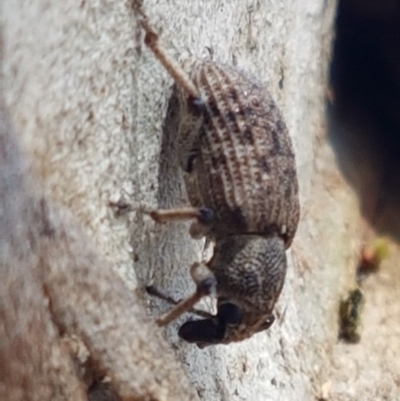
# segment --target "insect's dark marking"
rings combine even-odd
[[[248,107],[243,107],[241,110],[242,115],[248,118],[253,117],[255,117],[259,115],[260,114],[260,110],[256,108],[251,106],[246,106]],[[256,121],[255,119],[254,121]]]
[[[231,131],[237,138],[240,144],[244,146],[249,145],[254,145],[254,139],[251,124],[251,118],[252,112],[251,108],[245,107],[241,107],[236,112],[229,110],[224,116],[224,120],[232,127]],[[238,123],[239,120],[246,122],[243,128],[240,127]]]
[[[189,173],[192,173],[194,168],[194,164],[196,157],[196,155],[194,154],[190,154],[187,160],[185,171]]]
[[[287,168],[286,170],[285,168],[283,172],[284,182],[281,184],[285,186],[285,195],[286,199],[288,199],[292,196],[293,186],[293,182],[296,182],[297,179],[295,170],[291,168]]]
[[[207,102],[207,112],[205,113],[208,118],[216,117],[220,115],[220,111],[216,101],[212,100],[211,100]]]
[[[242,210],[240,207],[237,207],[231,211],[230,214],[230,219],[234,226],[239,230],[246,230],[247,228],[247,223]]]
[[[286,200],[290,200],[292,196],[292,189],[290,183],[288,182],[285,187],[284,196]]]
[[[235,123],[237,116],[236,118],[236,113],[231,110],[229,110],[225,115],[225,119],[228,123],[233,124]]]
[[[200,153],[200,149],[196,148],[194,148],[190,150],[189,155],[187,159],[185,170],[186,172],[191,173],[192,173],[194,169],[194,165],[195,161],[198,157]]]
[[[253,133],[251,128],[250,127],[246,127],[244,131],[242,136],[245,141],[250,144],[252,144],[254,140],[253,137]]]
[[[251,101],[251,105],[252,109],[260,109],[261,105],[261,104],[258,98],[254,97],[253,97]]]
[[[207,277],[200,282],[197,287],[197,291],[205,295],[209,295],[210,293],[214,291],[217,285],[217,282],[215,277]]]
[[[217,319],[203,319],[201,320],[196,320],[188,321],[181,326],[178,332],[179,337],[186,341],[190,343],[197,343],[200,348],[204,344],[213,344],[221,342],[225,335],[226,325],[222,322]]]
[[[259,288],[258,281],[258,274],[255,272],[248,272],[244,274],[243,274],[242,278],[244,282],[246,287],[248,290],[250,294],[256,293]]]
[[[238,96],[237,92],[233,87],[229,87],[226,91],[226,96],[234,101],[234,103],[237,103],[238,101]]]
[[[262,155],[258,158],[257,162],[259,168],[264,172],[268,174],[272,173],[271,172],[271,167],[268,161],[266,156]]]
[[[220,161],[221,159],[216,156],[212,155],[210,158],[211,164],[214,169],[218,169],[218,168],[220,165]]]
[[[228,162],[227,155],[222,152],[217,153],[219,154],[213,155],[204,156],[204,163],[207,164],[207,159],[209,160],[211,165],[213,169],[218,170],[219,170],[226,167]]]
[[[273,191],[270,185],[268,185],[265,190],[266,197],[268,198],[273,195]]]
[[[221,304],[218,307],[218,313],[217,315],[218,319],[226,324],[238,324],[241,322],[243,314],[239,307],[232,303],[229,302]]]
[[[215,219],[215,214],[213,210],[207,207],[203,207],[199,209],[199,215],[198,220],[203,224],[204,224],[208,225],[213,223]]]
[[[278,120],[276,123],[277,129],[278,131],[283,132],[287,131],[287,130],[286,126],[282,120]]]
[[[205,109],[205,103],[203,99],[199,97],[188,96],[187,100],[188,112],[194,116],[199,116],[204,113]]]
[[[276,126],[272,126],[270,132],[271,137],[272,141],[272,147],[270,152],[271,156],[277,156],[282,155],[282,151],[283,151],[280,137],[281,133],[281,131],[277,129],[277,127]]]
[[[261,231],[262,235],[267,236],[271,236],[278,235],[279,237],[280,233],[280,232],[275,224],[272,225],[271,224],[264,226],[264,227]]]

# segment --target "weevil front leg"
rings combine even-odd
[[[152,285],[146,287],[146,290],[148,294],[159,298],[163,300],[172,305],[177,305],[182,301],[180,300],[178,301],[169,296],[161,291],[157,288]],[[203,318],[207,318],[209,319],[215,317],[214,315],[206,311],[195,308],[191,308],[187,311],[194,314],[195,314]]]
[[[133,4],[134,8],[141,16],[140,22],[145,32],[145,36],[144,41],[147,47],[151,50],[179,87],[184,89],[188,96],[194,100],[200,98],[198,90],[182,67],[166,52],[164,47],[160,44],[159,36],[155,31],[149,22],[146,14],[141,4],[134,0]]]
[[[195,219],[190,228],[190,234],[193,238],[198,239],[202,238],[208,234],[211,228],[215,218],[215,215],[212,209],[205,207],[200,208],[192,207],[179,207],[181,208],[164,209],[160,209],[143,212],[147,214],[155,221],[159,223],[164,223],[174,221],[182,221]]]
[[[176,319],[182,314],[191,310],[195,304],[201,300],[204,296],[210,295],[216,292],[217,283],[214,275],[205,264],[196,262],[191,267],[190,272],[192,278],[196,284],[196,291],[185,299],[180,302],[172,309],[161,317],[157,319],[157,324],[160,326],[164,326]]]

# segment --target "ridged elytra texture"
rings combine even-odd
[[[187,172],[186,181],[190,202],[196,206],[207,206],[216,212],[216,219],[211,232],[218,237],[233,234],[251,233],[265,236],[276,234],[284,239],[285,245],[289,247],[296,231],[299,218],[298,186],[294,153],[288,132],[280,112],[270,94],[258,80],[229,66],[216,63],[212,61],[201,61],[192,66],[190,76],[199,92],[202,104],[193,104],[181,93],[181,120],[178,139],[181,150],[181,166]]]
[[[218,313],[214,318],[187,322],[180,329],[180,337],[203,346],[240,341],[270,327],[274,319],[273,310],[284,283],[287,266],[285,251],[290,245],[296,232],[299,219],[298,185],[294,153],[288,131],[280,112],[268,91],[258,80],[232,67],[211,61],[200,61],[191,66],[190,78],[198,92],[198,98],[193,99],[177,87],[180,103],[180,117],[177,141],[181,166],[185,172],[185,180],[190,203],[196,207],[206,207],[214,211],[214,219],[205,234],[217,240],[213,257],[207,265],[217,284]],[[192,226],[191,234],[198,236],[196,221]],[[225,309],[234,315],[224,315]],[[238,317],[234,323],[229,320]]]

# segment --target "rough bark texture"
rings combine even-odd
[[[3,90],[12,119],[33,169],[53,201],[70,209],[107,261],[117,267],[130,290],[152,282],[178,299],[193,289],[187,267],[201,256],[203,243],[189,239],[186,223],[158,227],[138,212],[116,217],[108,202],[122,197],[134,206],[180,206],[186,198],[173,147],[173,108],[167,111],[172,82],[155,58],[143,45],[136,16],[130,11],[129,2],[98,0],[56,2],[48,0],[3,0]],[[256,74],[267,84],[282,110],[295,147],[301,196],[302,216],[297,236],[288,255],[290,266],[284,289],[277,308],[278,318],[271,329],[239,344],[201,349],[178,341],[177,334],[178,321],[165,330],[168,340],[199,396],[205,400],[312,400],[321,395],[321,386],[332,384],[332,400],[378,399],[395,400],[398,395],[399,368],[386,366],[388,359],[378,359],[383,343],[376,344],[374,365],[379,374],[352,373],[351,381],[346,374],[347,348],[337,343],[339,298],[353,283],[360,239],[360,219],[357,199],[340,174],[326,139],[327,125],[324,103],[336,1],[207,1],[149,0],[143,5],[161,33],[165,45],[179,61],[189,57],[208,57],[235,64]],[[126,332],[126,342],[137,344],[149,331]],[[150,312],[156,315],[166,310],[166,304],[150,300]],[[365,380],[379,392],[365,391]],[[358,349],[365,353],[368,346],[360,344]],[[94,278],[105,285],[104,276]],[[138,367],[132,358],[132,373]],[[183,400],[187,391],[183,380]],[[356,364],[355,356],[348,360]]]
[[[142,300],[128,289],[111,265],[104,262],[70,213],[61,208],[57,210],[29,184],[31,177],[22,159],[4,107],[0,107],[0,147],[1,151],[0,178],[1,199],[0,208],[0,252],[1,258],[0,279],[0,399],[9,401],[28,400],[85,400],[87,392],[90,400],[99,401],[107,390],[114,398],[108,400],[142,400],[195,399],[184,376],[159,332],[145,315]],[[85,357],[79,353],[79,344],[89,354]],[[106,389],[99,389],[106,378]],[[73,361],[77,362],[75,371]]]

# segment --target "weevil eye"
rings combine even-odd
[[[275,316],[271,314],[263,323],[259,328],[257,331],[257,332],[261,332],[262,331],[267,330],[271,327],[275,320]]]
[[[183,324],[180,328],[178,332],[179,337],[186,341],[190,343],[216,343],[220,342],[223,338],[225,330],[225,325],[218,324],[214,319],[205,319],[199,320],[189,321]]]
[[[225,324],[232,324],[230,325],[238,324],[241,322],[242,318],[242,312],[238,306],[232,303],[223,303],[225,304],[221,304],[218,308],[218,313],[217,315],[219,320]]]

